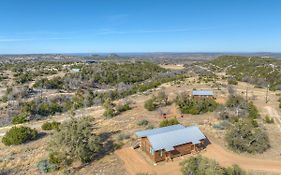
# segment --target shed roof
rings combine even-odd
[[[136,134],[139,138],[144,137],[148,137],[148,136],[157,134],[162,133],[168,132],[176,130],[186,128],[182,125],[178,124],[179,125],[174,125],[165,127],[152,129],[143,131],[140,131],[136,132]]]
[[[199,128],[195,126],[185,127],[181,125],[174,125],[178,129],[169,129],[169,132],[168,130],[164,128],[169,128],[171,127],[166,127],[157,129],[153,129],[159,131],[159,129],[164,129],[164,132],[158,132],[155,134],[151,134],[147,136],[148,139],[154,151],[165,149],[166,151],[170,151],[174,150],[174,147],[180,145],[188,143],[198,144],[201,140],[206,138],[204,134],[201,132]]]
[[[213,94],[214,96],[213,91],[209,90],[193,90],[192,93],[193,96],[213,96]]]

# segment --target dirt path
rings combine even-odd
[[[281,161],[266,160],[260,159],[250,158],[242,156],[239,155],[226,150],[220,146],[216,144],[212,144],[208,146],[207,151],[203,152],[202,155],[211,159],[215,159],[217,161],[223,166],[230,166],[234,164],[238,165],[242,168],[246,170],[263,171],[279,173],[281,173]]]
[[[245,157],[226,150],[220,146],[216,144],[212,144],[207,147],[206,151],[204,151],[200,154],[211,159],[213,159],[220,163],[223,166],[227,167],[236,164],[245,170],[250,171],[259,171],[275,173],[281,173],[281,161],[265,160]],[[163,162],[158,165],[154,165],[146,160],[139,152],[131,148],[125,148],[116,151],[116,153],[120,159],[124,162],[124,165],[129,175],[134,175],[138,173],[151,173],[165,175],[177,175],[181,174],[180,169],[179,163],[189,156],[185,156],[180,158],[175,159],[173,162],[167,162],[169,163]]]
[[[150,173],[160,175],[181,175],[180,171],[179,162],[178,160],[172,162],[160,164],[158,165],[154,165],[150,163],[141,156],[137,151],[130,147],[128,148],[124,148],[120,150],[117,150],[116,153],[120,159],[124,162],[124,165],[129,175],[135,175],[138,173]]]

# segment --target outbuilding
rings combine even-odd
[[[214,98],[214,94],[212,90],[193,90],[192,93],[192,97],[195,98]]]

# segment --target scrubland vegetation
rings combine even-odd
[[[96,162],[111,154],[117,149],[134,141],[132,135],[135,130],[169,126],[181,123],[185,125],[196,124],[214,130],[218,137],[226,143],[230,149],[237,153],[261,154],[269,150],[271,144],[266,127],[275,126],[278,121],[274,114],[264,115],[259,108],[259,103],[252,98],[248,98],[235,90],[242,81],[250,83],[260,88],[266,88],[269,83],[270,90],[281,90],[280,69],[280,62],[272,59],[238,57],[234,56],[224,56],[207,62],[185,65],[185,69],[177,70],[167,70],[151,62],[141,61],[103,61],[93,64],[88,64],[80,62],[36,63],[4,64],[0,66],[1,71],[0,80],[3,84],[3,94],[1,98],[1,115],[6,116],[0,118],[0,126],[10,125],[14,126],[3,136],[2,141],[6,146],[31,144],[47,137],[48,155],[41,156],[40,160],[36,162],[37,171],[45,173],[63,170],[67,167],[77,166],[82,167]],[[198,156],[189,159],[181,163],[182,174],[220,174],[227,175],[248,174],[235,165],[229,168],[222,167],[217,162]],[[207,87],[216,91],[215,96],[224,98],[222,103],[213,98],[195,98],[190,95],[191,87],[198,89],[202,87]],[[98,105],[102,110],[99,121],[91,120],[97,116],[86,117],[75,115],[78,110]],[[30,121],[45,120],[49,121],[40,123],[36,130],[26,127]],[[49,117],[60,116],[64,115],[63,122],[57,122]],[[164,119],[156,116],[167,112],[170,116]],[[133,98],[142,96],[142,101],[136,104]],[[165,90],[165,87],[182,90],[178,91]],[[166,82],[164,88],[156,88]],[[281,99],[279,99],[279,106],[281,109]],[[119,128],[111,132],[111,128]],[[172,109],[173,102],[176,107]],[[205,115],[211,115],[208,119]],[[12,79],[12,83],[7,82]],[[274,101],[275,105],[277,97]]]
[[[202,114],[208,112],[212,112],[216,109],[218,105],[214,99],[210,98],[202,98],[196,99],[192,97],[185,93],[181,93],[183,94],[178,95],[176,99],[176,103],[183,114],[190,114],[197,115]]]
[[[182,162],[181,163],[181,170],[183,175],[244,175],[248,174],[239,167],[240,166],[234,165],[233,166],[228,168],[224,168],[217,163],[216,161],[205,158],[201,156],[195,156],[197,157],[192,157]]]
[[[52,122],[46,122],[41,126],[42,130],[59,130],[59,127],[61,123],[54,121]]]
[[[165,93],[164,91],[160,91],[156,96],[154,96],[146,101],[144,105],[145,108],[149,111],[153,111],[160,107],[166,106],[170,104],[169,100],[168,102],[168,97]]]
[[[8,131],[2,139],[2,141],[5,145],[9,146],[10,145],[17,145],[28,142],[29,141],[36,139],[38,132],[34,129],[33,129],[26,127],[13,127]]]
[[[65,65],[60,63],[52,69],[53,63],[40,64],[36,63],[23,67],[18,65],[14,67],[12,65],[6,66],[10,69],[19,74],[20,74],[26,69],[34,71],[41,69],[46,70],[41,66],[45,66],[49,69],[63,72],[62,76],[56,76],[49,78],[44,77],[45,73],[41,71],[29,80],[22,82],[23,85],[18,87],[7,87],[6,94],[2,97],[2,101],[8,103],[9,107],[9,111],[6,111],[8,118],[1,122],[1,117],[0,120],[0,126],[10,123],[18,124],[32,120],[45,118],[54,114],[68,111],[99,104],[104,104],[106,100],[114,100],[123,98],[136,93],[142,92],[157,87],[163,83],[184,78],[182,71],[169,71],[162,68],[155,64],[147,62],[138,62],[134,63],[126,62],[121,63],[107,62],[97,64],[75,64],[65,63]],[[63,94],[50,97],[41,97],[44,91],[48,92],[48,90],[55,90],[65,92],[69,93],[65,95]],[[116,107],[117,112],[113,112],[108,108],[108,116],[128,110],[128,105]],[[28,87],[27,82],[32,80],[36,80],[32,87]],[[74,68],[79,69],[79,72],[70,72]],[[10,102],[13,100],[19,100],[16,102]],[[99,89],[106,89],[100,92]],[[34,65],[33,69],[30,68]]]
[[[55,132],[50,143],[50,148],[49,161],[54,164],[61,165],[67,165],[71,164],[74,160],[78,160],[84,163],[94,160],[97,156],[101,149],[102,144],[101,139],[97,134],[93,133],[94,126],[92,126],[88,118],[83,118],[79,120],[72,120],[61,125],[59,130]]]
[[[171,118],[173,119],[166,119],[161,121],[160,123],[160,127],[164,127],[168,126],[175,125],[179,124],[179,121],[175,118]]]
[[[256,107],[251,100],[249,103],[243,97],[236,95],[229,96],[225,107],[223,107],[219,110],[219,114],[224,123],[220,123],[225,126],[220,126],[216,125],[215,127],[218,128],[227,129],[225,138],[227,142],[229,147],[235,151],[241,152],[256,153],[261,153],[267,150],[270,146],[269,140],[266,132],[263,127],[259,126],[257,119],[260,115]]]
[[[269,87],[270,90],[281,90],[281,74],[280,70],[281,66],[281,61],[276,59],[256,57],[229,56],[222,56],[207,63],[209,68],[209,69],[216,72],[220,72],[225,71],[227,76],[229,77],[229,84],[235,84],[239,81],[246,82],[253,84],[257,87],[262,87],[264,88]]]
[[[231,148],[236,151],[242,152],[255,153],[261,153],[267,150],[270,146],[268,137],[266,133],[263,129],[258,127],[249,120],[245,119],[243,119],[234,123],[234,124],[227,132],[226,136],[226,140],[230,148]]]

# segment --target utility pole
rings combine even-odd
[[[268,99],[269,86],[269,84],[268,84],[266,92],[266,102],[267,104],[269,100]]]

